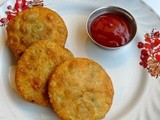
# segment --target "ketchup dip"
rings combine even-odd
[[[125,45],[129,43],[134,37],[136,33],[136,29],[137,29],[135,20],[134,19],[131,14],[121,8],[113,7],[108,7],[108,9],[104,8],[103,9],[107,12],[102,11],[102,9],[99,9],[92,13],[88,19],[88,26],[87,24],[88,33],[91,39],[97,44],[103,47],[112,48],[117,48]],[[100,10],[102,12],[101,14],[97,12]],[[96,13],[95,16],[94,15],[93,17],[94,13]],[[90,18],[91,16],[91,20]]]

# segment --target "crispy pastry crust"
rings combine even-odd
[[[44,7],[38,6],[40,7],[34,7],[30,9],[22,11],[10,22],[9,23],[6,29],[7,29],[8,39],[7,37],[7,42],[9,46],[17,58],[19,58],[23,53],[26,49],[26,48],[36,41],[41,40],[51,40],[62,46],[64,46],[66,41],[67,35],[67,28],[63,20],[59,14],[52,10]]]
[[[53,73],[53,74],[50,80],[49,79],[49,84],[48,88],[49,96],[50,101],[54,110],[60,118],[60,119],[65,120],[98,120],[104,118],[106,113],[108,112],[112,104],[113,97],[114,93],[113,86],[110,78],[103,68],[100,65],[93,61],[85,58],[75,58],[68,60],[58,66]]]
[[[52,41],[45,40],[41,40],[41,41],[36,42],[29,47],[24,53],[19,60],[18,63],[16,71],[15,78],[16,87],[18,92],[25,100],[44,106],[48,106],[49,104],[48,93],[47,89],[48,85],[47,86],[48,80],[56,66],[65,61],[66,60],[73,58],[73,56],[71,52],[69,50],[62,47],[58,45]]]

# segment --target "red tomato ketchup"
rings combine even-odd
[[[91,22],[90,30],[92,38],[98,43],[104,46],[111,47],[117,47],[122,46],[129,42],[130,41],[131,33],[129,22],[127,19],[127,18],[120,14],[110,13],[107,13],[103,14],[94,19],[92,23]]]

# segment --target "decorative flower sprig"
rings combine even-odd
[[[143,43],[144,42],[139,42],[137,46],[138,46],[139,49],[141,49],[141,53],[140,58],[141,60],[139,64],[148,70],[148,71],[151,75],[152,76],[158,78],[156,77],[160,76],[160,31],[155,31],[155,29],[153,29],[150,34],[148,33],[147,32],[144,36],[145,42]]]
[[[8,23],[9,22],[20,12],[24,10],[28,9],[34,6],[43,6],[43,0],[16,0],[16,2],[13,7],[11,5],[7,6],[7,11],[5,12],[7,17],[1,18],[0,19],[0,26],[6,26]]]

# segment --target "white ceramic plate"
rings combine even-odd
[[[146,32],[150,32],[154,28],[160,29],[160,20],[154,12],[146,5],[138,0],[100,0],[97,2],[93,2],[93,0],[87,0],[83,1],[77,0],[55,0],[53,1],[49,0],[45,0],[45,6],[46,6],[58,12],[63,18],[67,26],[69,32],[66,47],[71,50],[76,57],[86,57],[92,59],[96,61],[104,67],[112,79],[114,87],[115,93],[114,97],[113,104],[109,112],[104,119],[107,120],[160,120],[160,80],[151,78],[144,69],[139,66],[139,58],[140,52],[137,47],[138,41],[143,40],[143,36]],[[137,22],[138,28],[137,36],[133,42],[128,46],[122,49],[118,50],[109,51],[102,49],[91,42],[91,41],[87,35],[85,28],[85,23],[88,15],[95,9],[99,7],[105,6],[109,6],[112,5],[122,7],[130,12],[135,18]],[[0,120],[58,120],[54,112],[49,108],[45,108],[29,103],[25,101],[18,95],[14,89],[14,66],[17,62],[11,52],[8,48],[5,42],[6,38],[6,33],[5,28],[0,27],[0,32]],[[0,9],[0,17],[4,16],[4,12],[6,9],[7,4],[13,5],[13,0],[11,0],[1,6]]]
[[[7,0],[0,0],[0,6],[4,4]]]

